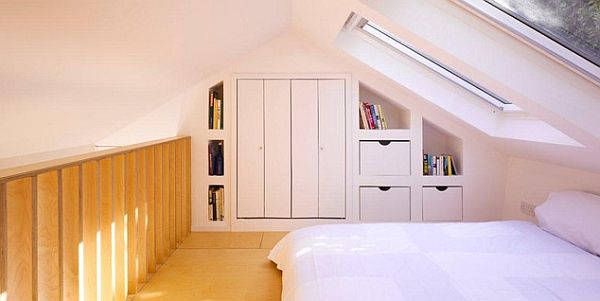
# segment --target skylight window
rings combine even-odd
[[[376,39],[380,42],[408,56],[441,75],[459,85],[467,90],[483,99],[498,109],[506,111],[520,111],[520,109],[509,101],[463,75],[432,57],[413,47],[369,20],[363,19],[358,23],[357,28],[361,30]]]
[[[600,83],[600,0],[573,0],[569,1],[555,0],[452,0],[470,9],[477,14],[513,33],[537,48],[557,59],[594,82]]]
[[[594,0],[573,0],[569,1],[547,0],[483,0],[501,10],[523,23],[582,57],[595,65],[600,67],[600,1]]]

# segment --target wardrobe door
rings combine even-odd
[[[237,80],[237,214],[238,218],[264,218],[264,142],[263,131],[264,113],[263,80]]]
[[[292,117],[292,134],[291,138],[292,144],[292,218],[318,218],[318,173],[319,167],[318,144],[318,97],[317,80],[292,80],[292,101],[291,105]]]
[[[318,213],[320,218],[345,218],[345,96],[345,81],[340,79],[333,79],[331,80],[319,80],[318,85],[319,100],[318,104],[319,114],[319,171],[318,176],[319,186],[319,211]]]
[[[290,90],[290,80],[264,80],[264,92],[265,112],[264,116],[265,152],[265,218],[291,218],[291,142],[290,137],[291,133],[290,114],[291,99]]]

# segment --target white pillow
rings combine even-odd
[[[540,227],[545,230],[589,252],[600,255],[600,196],[577,191],[563,191],[561,192],[552,192],[544,203],[536,207],[535,212]]]

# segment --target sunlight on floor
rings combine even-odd
[[[242,233],[228,232],[198,232],[190,235],[172,255],[162,267],[149,280],[132,300],[199,300],[203,301],[240,300],[254,300],[259,301],[280,300],[281,290],[281,272],[266,258],[270,250],[286,233],[282,232],[246,232]]]

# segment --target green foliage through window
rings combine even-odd
[[[483,0],[497,7],[578,54],[600,67],[600,0]]]

